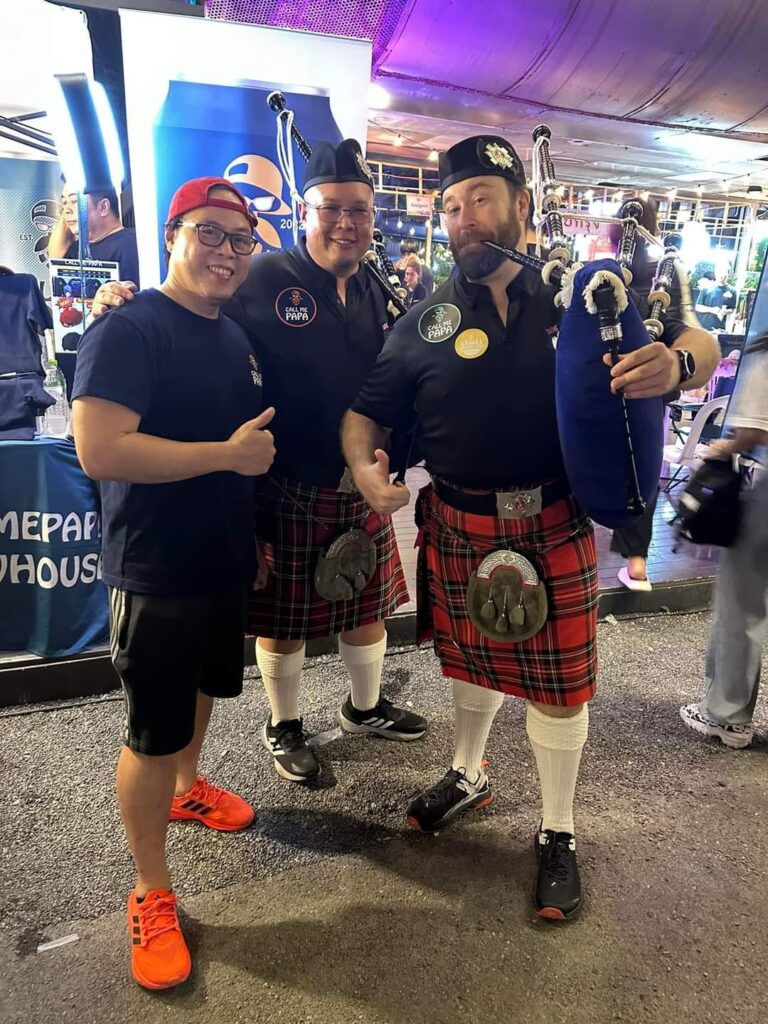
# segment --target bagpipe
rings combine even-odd
[[[661,397],[627,400],[623,393],[611,393],[610,368],[602,361],[607,350],[614,366],[623,355],[660,339],[663,332],[663,315],[670,302],[680,235],[665,236],[664,255],[658,265],[648,301],[650,315],[644,322],[627,288],[632,279],[632,266],[638,236],[657,244],[657,240],[638,223],[643,210],[638,202],[626,204],[616,259],[602,259],[583,264],[574,262],[563,228],[562,205],[549,148],[551,132],[547,125],[539,125],[533,130],[533,188],[537,211],[541,212],[550,251],[546,260],[486,241],[486,245],[504,253],[510,260],[541,273],[544,282],[558,287],[554,302],[564,310],[556,346],[556,403],[559,434],[566,472],[576,497],[592,520],[611,529],[626,526],[645,512],[658,486],[662,463],[663,435],[663,405]]]
[[[294,112],[287,107],[285,97],[280,91],[273,91],[267,98],[268,107],[277,114],[277,152],[280,168],[289,186],[292,203],[294,242],[298,242],[298,227],[297,206],[300,199],[296,186],[291,141],[295,142],[297,150],[307,162],[312,156],[312,147],[294,123]],[[407,311],[405,301],[408,291],[403,288],[392,263],[387,255],[382,233],[377,229],[373,229],[372,246],[363,256],[363,264],[368,275],[383,294],[387,304],[388,311],[393,320]]]

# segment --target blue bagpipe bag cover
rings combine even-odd
[[[620,268],[614,260],[604,259],[588,263],[576,271],[563,293],[565,308],[557,341],[556,358],[556,402],[559,433],[566,471],[575,495],[589,517],[605,527],[620,528],[629,525],[637,517],[628,511],[629,457],[620,395],[610,392],[611,369],[602,361],[609,347],[601,340],[597,312],[589,312],[584,293],[594,276],[602,271],[612,273],[623,284]],[[662,461],[663,433],[663,405],[661,397],[626,400],[641,496],[649,503],[658,487]],[[631,295],[627,294],[626,307],[619,313],[624,337],[619,346],[621,355],[649,344],[649,336]]]

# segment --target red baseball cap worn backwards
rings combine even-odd
[[[246,200],[232,183],[226,179],[215,177],[205,177],[191,180],[180,186],[172,198],[168,213],[167,222],[169,223],[193,209],[209,206],[231,209],[241,213],[247,217],[253,230],[257,224],[257,217],[249,210]],[[210,192],[217,188],[227,188],[232,194],[231,200],[218,197],[210,198]]]

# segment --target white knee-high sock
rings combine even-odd
[[[495,716],[502,704],[504,697],[503,693],[459,680],[453,680],[453,697],[455,712],[455,749],[452,767],[457,770],[463,768],[470,782],[476,783],[483,774],[482,760],[491,726]]]
[[[339,635],[338,646],[340,656],[348,671],[351,682],[351,697],[353,706],[359,711],[368,711],[379,702],[381,679],[387,645],[387,637],[386,632],[381,640],[370,645],[356,646],[348,644]]]
[[[271,708],[271,724],[275,726],[278,722],[299,719],[298,700],[299,683],[305,656],[305,644],[296,652],[290,654],[274,653],[264,650],[257,639],[256,644],[256,662],[261,673],[264,686]]]
[[[573,806],[574,794],[583,746],[587,740],[589,718],[588,707],[585,703],[575,715],[568,717],[556,717],[548,715],[529,703],[527,710],[527,734],[536,758],[541,785],[543,809],[542,828],[562,832],[574,833]]]

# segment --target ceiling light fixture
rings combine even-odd
[[[369,85],[367,98],[369,107],[373,109],[385,109],[389,107],[391,98],[389,93],[383,86],[376,82],[373,82]]]

